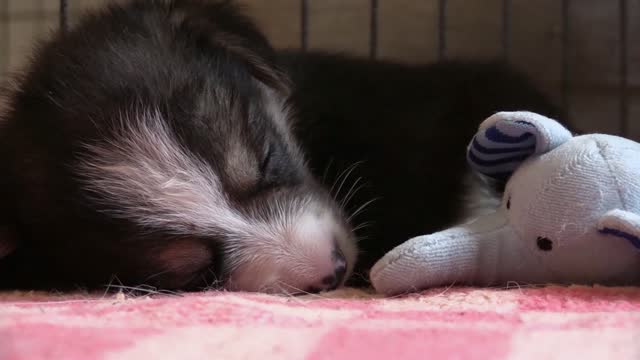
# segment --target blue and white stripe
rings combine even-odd
[[[487,176],[501,180],[507,179],[512,172],[524,161],[536,151],[536,145],[535,126],[529,122],[523,121],[512,121],[508,122],[498,122],[491,126],[478,132],[469,145],[467,153],[467,160],[473,169]]]
[[[572,134],[558,122],[542,115],[525,111],[518,111],[514,112],[499,112],[486,119],[481,125],[479,131],[472,140],[467,149],[467,159],[472,168],[482,174],[498,180],[507,180],[514,171],[528,158],[532,155],[545,153],[561,145],[571,138]]]
[[[604,228],[599,230],[600,233],[607,235],[611,235],[615,236],[620,237],[627,240],[635,247],[639,249],[640,249],[640,239],[639,237],[634,235],[617,229],[604,227],[606,228]]]

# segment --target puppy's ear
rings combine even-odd
[[[470,143],[467,150],[467,160],[471,167],[476,171],[491,178],[499,180],[506,180],[529,157],[546,153],[558,147],[572,138],[572,134],[559,123],[554,120],[538,114],[524,111],[518,112],[499,112],[486,119],[480,126],[478,131]]]
[[[244,39],[234,34],[226,32],[219,31],[211,36],[211,42],[225,49],[232,57],[246,65],[249,71],[253,77],[265,85],[277,91],[286,96],[290,93],[291,85],[290,81],[284,72],[275,61],[271,54],[261,54],[251,48],[251,44]]]
[[[265,36],[249,18],[244,16],[243,7],[229,1],[222,2],[198,3],[185,2],[174,5],[171,11],[170,20],[172,24],[190,34],[199,41],[212,45],[214,49],[221,50],[236,61],[245,65],[252,76],[265,85],[287,96],[290,92],[291,82],[279,65],[276,59],[276,53]]]

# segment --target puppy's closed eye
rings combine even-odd
[[[285,146],[281,143],[274,141],[269,146],[261,165],[260,170],[261,176],[260,187],[266,189],[281,186],[293,186],[302,182],[302,175],[291,163],[290,155],[288,155]]]
[[[271,164],[271,159],[273,155],[273,147],[269,143],[265,152],[261,162],[259,170],[262,177],[262,178],[266,177],[267,171],[268,173],[270,162]]]

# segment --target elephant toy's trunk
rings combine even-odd
[[[388,294],[406,292],[429,287],[446,286],[454,284],[463,285],[491,285],[504,281],[505,276],[509,276],[509,268],[518,269],[518,260],[505,252],[511,253],[514,249],[510,248],[518,242],[503,210],[481,217],[472,222],[430,235],[413,238],[390,252],[374,266],[371,272],[372,283],[378,291]]]

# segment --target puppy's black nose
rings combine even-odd
[[[347,268],[346,260],[343,254],[340,250],[336,248],[332,254],[332,258],[334,266],[334,274],[329,275],[322,279],[322,283],[323,287],[328,290],[332,290],[336,288],[341,284],[346,274]]]

